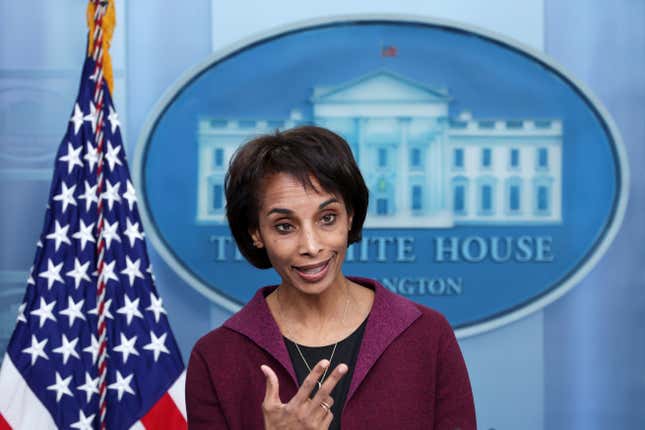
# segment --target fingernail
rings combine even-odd
[[[320,364],[323,369],[327,368],[329,365],[329,361],[325,359],[323,360],[322,360]]]
[[[344,364],[340,364],[338,369],[341,374],[345,374],[348,370],[348,366]]]

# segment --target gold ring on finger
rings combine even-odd
[[[322,402],[321,400],[320,405],[327,413],[330,409],[330,405],[323,401]]]

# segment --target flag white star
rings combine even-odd
[[[66,162],[68,163],[68,174],[70,174],[76,165],[83,167],[83,163],[80,159],[80,153],[82,149],[82,145],[75,149],[73,145],[68,141],[67,148],[67,154],[59,158],[59,161]]]
[[[96,127],[98,119],[98,115],[99,113],[95,106],[93,102],[90,102],[90,113],[84,116],[83,120],[90,122],[92,127],[92,132],[95,133],[96,131]]]
[[[162,313],[167,314],[166,310],[163,307],[163,301],[161,297],[156,297],[152,291],[150,294],[150,306],[145,309],[152,312],[153,312],[155,316],[155,322],[159,322],[159,319]]]
[[[112,147],[111,141],[108,141],[107,153],[106,153],[105,157],[110,167],[110,170],[114,171],[115,165],[123,165],[118,155],[121,149],[121,146],[117,146],[116,148]]]
[[[49,359],[48,355],[46,354],[44,350],[49,339],[45,338],[39,342],[35,335],[32,335],[31,342],[31,346],[22,350],[23,353],[31,354],[31,365],[33,366],[37,359],[41,357],[45,359]]]
[[[109,299],[104,302],[104,311],[106,318],[113,319],[113,315],[111,314],[109,309],[111,305],[112,299]],[[98,317],[98,305],[97,303],[96,307],[89,311],[87,312],[90,314],[97,315]]]
[[[123,364],[125,364],[130,355],[140,355],[134,346],[137,339],[136,335],[129,339],[122,333],[120,333],[121,344],[113,348],[114,351],[122,353]]]
[[[118,309],[116,313],[122,314],[126,316],[127,324],[128,325],[130,324],[134,316],[141,318],[143,318],[143,316],[139,310],[139,304],[140,298],[136,298],[135,300],[131,301],[127,295],[124,295],[125,302],[124,306]]]
[[[155,277],[152,271],[152,263],[149,263],[149,265],[147,269],[146,268],[146,272],[150,274],[152,280],[155,281]]]
[[[84,348],[83,347],[83,352],[91,353],[92,357],[92,363],[95,364],[98,358],[99,346],[98,339],[92,333],[91,338],[91,344]]]
[[[61,226],[58,220],[55,220],[55,232],[46,235],[46,239],[51,239],[55,240],[55,251],[58,251],[59,247],[60,247],[61,243],[65,243],[71,246],[71,242],[67,234],[69,227],[69,225]]]
[[[56,299],[49,303],[47,303],[43,297],[40,297],[40,307],[37,309],[30,312],[30,314],[35,315],[39,317],[39,327],[42,328],[46,321],[48,320],[57,321],[53,314],[52,310],[56,303]]]
[[[86,143],[86,153],[83,158],[89,163],[89,168],[90,172],[92,172],[95,164],[98,164],[98,155],[96,149],[91,143],[92,142],[88,141]]]
[[[151,338],[151,342],[143,347],[144,349],[148,350],[153,351],[154,357],[154,361],[156,362],[159,356],[162,352],[166,353],[170,353],[168,349],[166,348],[165,343],[167,333],[165,333],[158,338],[152,330],[150,333]]]
[[[86,212],[89,212],[93,202],[98,204],[97,185],[91,186],[87,180],[85,180],[84,185],[84,193],[78,196],[79,199],[85,200]]]
[[[86,280],[86,281],[90,282],[91,280],[87,273],[89,266],[90,262],[89,260],[82,265],[79,260],[76,256],[74,262],[74,269],[66,273],[66,276],[73,278],[75,282],[75,287],[77,290],[82,280]]]
[[[133,390],[130,386],[130,384],[133,374],[131,374],[124,378],[118,370],[116,370],[116,381],[108,386],[108,389],[112,389],[118,392],[118,400],[120,401],[125,391],[126,392],[133,395],[135,394]]]
[[[83,113],[78,104],[79,103],[76,103],[74,108],[74,112],[70,120],[74,125],[74,133],[75,135],[79,132],[78,131],[83,123],[84,118]]]
[[[73,238],[81,241],[81,251],[84,251],[85,245],[86,247],[87,242],[95,242],[93,231],[94,223],[88,224],[90,225],[85,225],[84,221],[80,218],[79,230],[72,235]]]
[[[57,404],[64,395],[68,395],[72,397],[74,396],[69,389],[69,385],[72,379],[72,375],[71,375],[64,379],[61,376],[57,371],[56,374],[56,382],[53,384],[47,387],[47,389],[52,391],[56,391],[56,398]]]
[[[97,66],[94,70],[94,71],[90,77],[89,76],[89,80],[96,82],[102,74],[102,68],[98,67]]]
[[[138,239],[143,240],[143,233],[139,229],[139,222],[131,223],[130,219],[126,218],[127,227],[124,231],[124,235],[128,237],[130,243],[130,247],[133,247],[136,240]]]
[[[127,191],[123,194],[123,198],[127,200],[129,209],[131,212],[133,209],[134,204],[137,200],[136,195],[136,191],[130,180],[127,180],[126,185]]]
[[[110,122],[111,128],[111,133],[114,134],[116,129],[120,126],[120,124],[117,113],[113,107],[114,106],[109,106],[109,114],[107,118]]]
[[[43,244],[41,240],[38,240],[37,245],[36,243],[37,247],[42,248],[43,246]]]
[[[79,410],[79,420],[71,424],[70,427],[80,430],[92,430],[94,429],[93,425],[93,421],[96,414],[88,415],[90,416],[85,416],[83,410]]]
[[[116,182],[116,184],[112,185],[108,179],[105,183],[106,185],[106,190],[102,193],[101,198],[108,201],[108,206],[111,211],[114,203],[115,202],[121,202],[121,198],[119,194],[120,182]]]
[[[61,346],[54,349],[52,351],[62,355],[63,359],[63,364],[67,364],[66,363],[70,356],[80,359],[80,357],[76,349],[76,345],[78,342],[78,338],[74,338],[70,340],[68,340],[65,334],[62,334],[61,342]]]
[[[69,204],[76,206],[77,204],[76,200],[73,195],[75,191],[76,183],[69,188],[68,188],[65,182],[61,182],[62,189],[60,194],[53,196],[53,200],[57,201],[61,201],[63,206],[62,211],[64,214]]]
[[[124,274],[128,276],[129,283],[132,288],[135,278],[145,279],[143,275],[140,270],[140,264],[141,262],[139,258],[134,262],[130,260],[130,256],[126,255],[126,269],[122,270],[120,274]]]
[[[18,322],[22,322],[26,323],[28,321],[27,320],[24,313],[26,307],[26,303],[24,302],[20,304],[18,311],[18,315],[16,321]]]
[[[111,224],[106,220],[104,224],[103,232],[102,234],[104,239],[106,243],[106,249],[109,249],[111,244],[112,240],[116,240],[117,242],[121,242],[121,239],[118,233],[118,226],[119,222],[117,221]]]
[[[71,296],[68,296],[68,306],[66,309],[59,311],[59,313],[68,317],[69,327],[71,328],[76,318],[78,318],[82,320],[86,320],[85,316],[81,310],[85,300],[81,299],[76,303]]]
[[[48,283],[48,289],[51,289],[52,285],[57,281],[64,284],[64,279],[60,276],[60,272],[62,268],[64,263],[62,262],[57,265],[54,265],[51,259],[48,259],[48,268],[45,272],[41,272],[38,276],[47,279]]]
[[[92,379],[89,373],[87,371],[85,374],[85,383],[77,387],[78,391],[79,390],[85,391],[86,395],[86,402],[89,403],[91,399],[93,394],[99,394],[98,388],[98,384],[99,378]]]
[[[111,279],[112,280],[118,282],[119,282],[119,280],[118,276],[114,273],[114,267],[117,261],[113,261],[109,263],[104,263],[103,267],[102,278],[103,282],[107,285]]]
[[[27,282],[28,285],[35,285],[35,282],[33,278],[33,271],[34,267],[33,264],[30,268],[30,269]]]

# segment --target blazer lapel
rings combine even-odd
[[[370,369],[389,345],[422,314],[412,302],[386,289],[379,283],[371,279],[350,277],[351,280],[374,289],[375,295],[361,344],[349,391],[346,399],[347,403],[366,376]]]
[[[292,378],[295,385],[298,386],[295,371],[281,333],[266,303],[265,297],[274,290],[277,286],[269,286],[259,289],[249,303],[225,322],[224,326],[241,334],[247,337],[269,353],[285,368]]]

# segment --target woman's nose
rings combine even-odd
[[[319,232],[317,232],[312,228],[303,228],[301,232],[300,239],[300,253],[309,255],[314,256],[318,254],[322,249]]]

